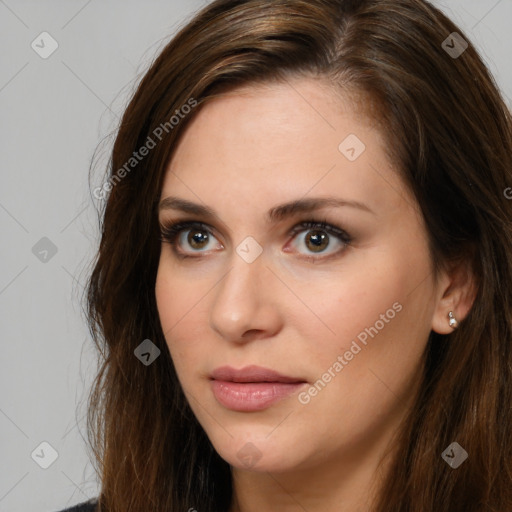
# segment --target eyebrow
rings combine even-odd
[[[356,208],[375,215],[375,212],[363,203],[356,201],[352,201],[331,197],[318,197],[316,198],[310,198],[294,200],[271,208],[267,213],[266,219],[268,223],[276,222],[288,217],[301,213],[311,212],[318,209],[329,207],[349,207]],[[178,210],[191,214],[213,219],[220,219],[214,210],[206,206],[173,196],[170,196],[161,200],[158,207],[159,211],[171,209]]]

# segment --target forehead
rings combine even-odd
[[[168,166],[161,196],[178,195],[187,199],[228,208],[225,198],[229,198],[231,206],[238,208],[255,204],[270,208],[275,204],[305,196],[328,194],[375,204],[375,209],[398,206],[403,185],[386,155],[382,134],[361,110],[361,103],[340,94],[323,82],[311,79],[304,79],[291,82],[246,86],[221,95],[205,104],[186,128]]]

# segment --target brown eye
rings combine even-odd
[[[208,243],[209,236],[205,230],[199,229],[190,229],[187,238],[187,242],[192,247],[196,249],[202,249]]]
[[[162,225],[160,240],[173,246],[175,253],[183,257],[189,257],[188,252],[192,253],[195,252],[199,254],[206,251],[201,250],[206,248],[211,240],[215,238],[211,233],[211,230],[204,224],[194,221],[188,221],[184,222],[180,222],[169,225]]]
[[[172,245],[175,253],[182,258],[193,257],[201,257],[202,253],[207,252],[208,244],[215,238],[209,226],[196,221],[185,221],[161,226],[161,241]],[[341,248],[337,251],[327,252],[327,257],[340,253],[352,242],[352,238],[344,231],[336,226],[327,223],[312,220],[302,222],[292,229],[290,236],[304,232],[305,236],[296,238],[302,239],[301,245],[306,246],[307,252],[298,252],[311,259],[311,254],[323,254],[329,247],[337,245]]]
[[[305,242],[308,248],[315,252],[321,252],[329,245],[329,241],[328,237],[325,233],[320,230],[312,230],[308,232],[305,238]]]
[[[291,233],[296,235],[304,232],[305,236],[295,237],[300,241],[295,243],[295,246],[301,245],[306,247],[308,252],[298,251],[311,259],[311,253],[322,254],[331,246],[340,247],[338,251],[327,252],[327,257],[343,251],[352,241],[352,238],[343,230],[326,222],[320,222],[311,220],[302,222],[293,229]]]

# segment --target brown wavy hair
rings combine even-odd
[[[427,226],[431,255],[436,273],[454,261],[466,261],[476,282],[476,297],[470,311],[453,333],[444,336],[432,331],[424,355],[424,371],[420,393],[401,429],[397,454],[375,508],[376,512],[512,512],[512,200],[506,198],[512,184],[512,118],[488,69],[465,34],[439,10],[424,0],[216,0],[199,11],[166,45],[144,75],[121,120],[108,167],[109,183],[100,219],[101,239],[87,290],[87,312],[90,329],[101,356],[98,372],[89,396],[87,426],[96,470],[102,479],[98,510],[108,512],[173,511],[226,512],[232,500],[231,466],[218,455],[191,410],[182,391],[160,326],[155,297],[155,282],[161,246],[157,207],[166,167],[186,126],[210,99],[242,85],[307,77],[329,80],[337,90],[370,98],[374,106],[368,114],[381,124],[395,168],[416,196]],[[469,459],[455,471],[441,459],[442,451],[455,440],[469,453]],[[154,363],[145,367],[134,354],[135,347],[148,338],[162,351]],[[458,59],[448,53],[443,42],[456,31],[470,44]],[[135,164],[131,159],[151,138],[156,144]],[[169,122],[173,115],[180,117],[177,124]],[[166,127],[160,140],[154,136]]]

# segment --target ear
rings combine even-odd
[[[468,314],[472,306],[476,296],[477,289],[474,275],[468,258],[451,264],[448,269],[441,272],[438,280],[437,297],[437,301],[432,320],[432,330],[440,334],[450,334],[455,328],[449,325],[449,312],[453,311],[453,316],[459,324]]]

